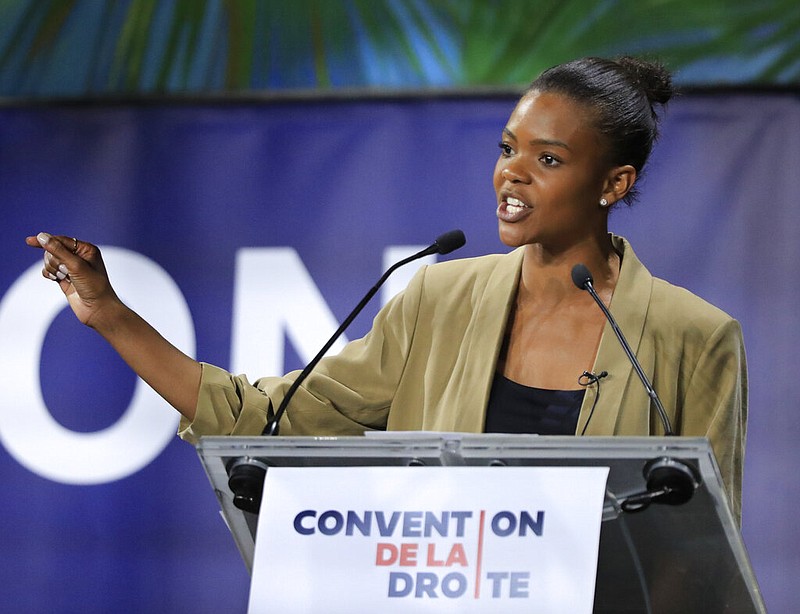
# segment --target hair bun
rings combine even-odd
[[[617,63],[627,74],[634,85],[643,90],[649,100],[653,103],[664,105],[670,100],[674,93],[671,74],[662,64],[648,61],[628,56],[618,58]]]

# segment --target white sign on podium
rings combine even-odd
[[[268,470],[258,524],[249,612],[326,612],[491,612],[590,613],[593,607],[601,521],[608,467],[538,467],[273,467]]]

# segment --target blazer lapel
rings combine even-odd
[[[646,426],[649,421],[649,398],[611,326],[608,322],[603,331],[593,369],[595,374],[607,370],[608,376],[599,381],[601,395],[594,413],[586,430],[585,435],[611,435],[616,432],[624,397],[641,408],[641,432],[647,432]],[[623,256],[619,277],[609,309],[635,354],[640,346],[654,279],[638,259],[627,241],[621,237],[611,235],[614,246]],[[594,386],[585,396],[578,425],[578,433],[587,420],[598,389]],[[642,365],[646,370],[649,365]]]
[[[484,432],[485,415],[497,362],[508,320],[509,314],[517,289],[521,270],[523,250],[520,248],[504,256],[489,277],[462,345],[459,361],[464,373],[456,395],[457,401],[453,430],[457,432]]]

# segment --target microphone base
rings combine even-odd
[[[264,483],[268,465],[257,459],[246,457],[233,458],[226,462],[226,471],[228,475],[228,485],[234,496],[233,503],[240,510],[254,514],[258,514],[260,510]]]
[[[672,505],[681,505],[689,501],[700,484],[701,480],[697,471],[694,467],[683,461],[668,457],[660,457],[649,461],[645,466],[643,471],[648,491],[665,490],[669,491],[656,502]]]
[[[701,479],[696,468],[681,460],[668,457],[658,457],[648,461],[643,468],[643,475],[646,485],[646,491],[626,497],[620,504],[620,508],[625,512],[630,513],[640,512],[648,508],[651,503],[656,503],[670,505],[683,505],[690,500],[701,483]]]

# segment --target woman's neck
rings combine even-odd
[[[577,264],[584,264],[592,274],[595,288],[606,303],[610,302],[611,295],[616,285],[621,264],[621,258],[614,248],[608,235],[602,240],[589,241],[561,250],[548,249],[539,243],[526,246],[523,261],[518,296],[518,301],[535,303],[541,307],[556,306],[564,300],[577,297],[581,291],[572,283],[571,270]]]

